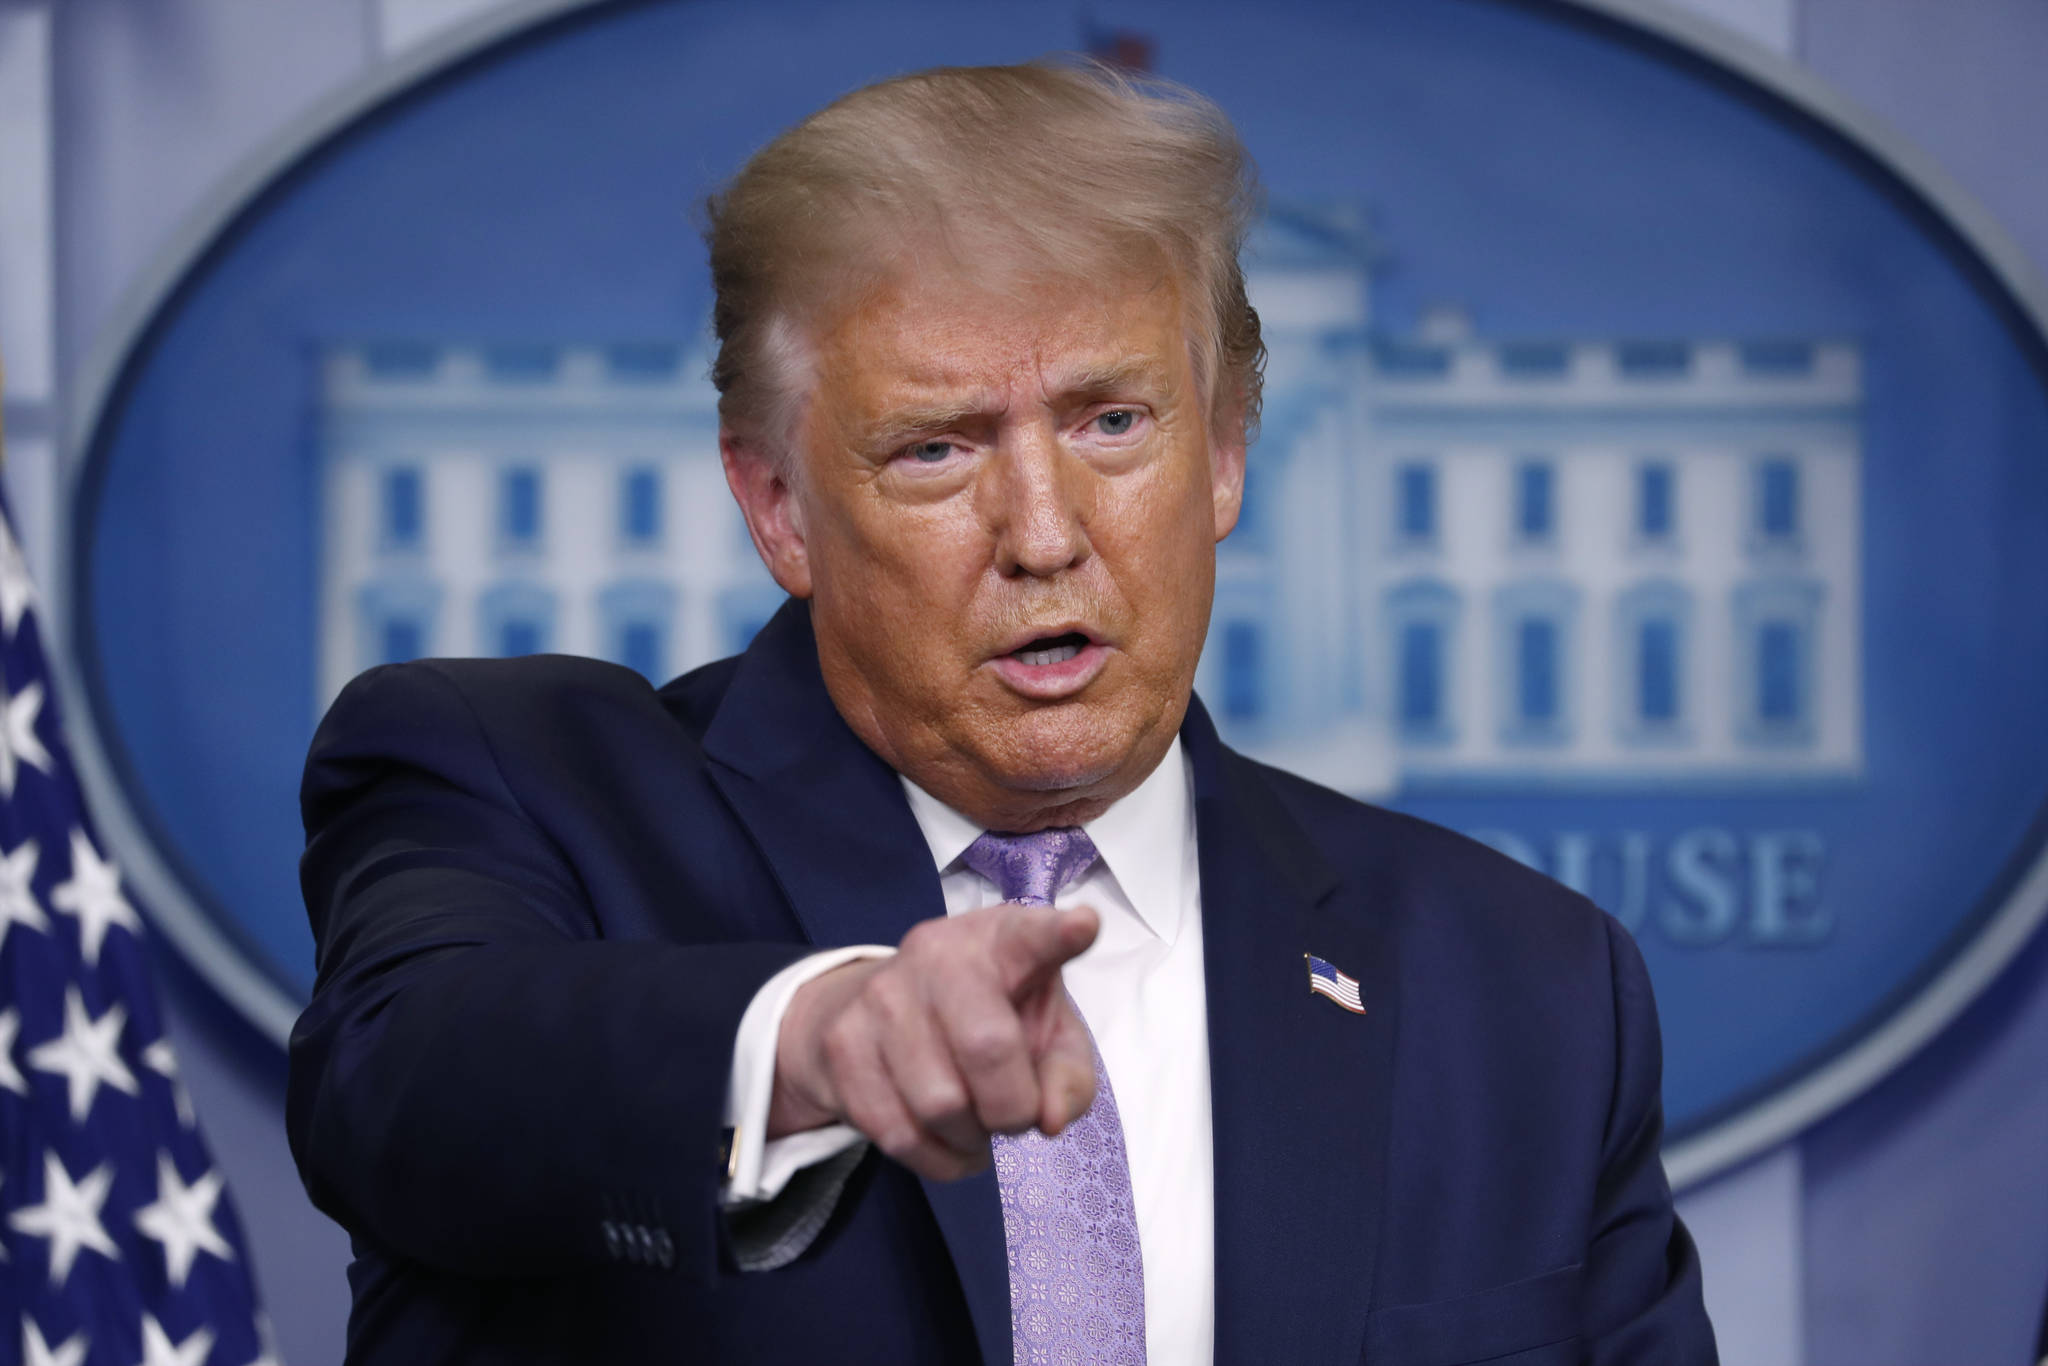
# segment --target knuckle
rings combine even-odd
[[[913,1143],[916,1137],[913,1126],[903,1117],[892,1112],[890,1108],[877,1105],[872,1095],[864,1093],[848,1097],[847,1116],[857,1130],[888,1155],[899,1158],[906,1143]]]
[[[914,1113],[928,1124],[941,1124],[955,1121],[967,1116],[969,1112],[968,1098],[964,1090],[957,1082],[950,1080],[936,1080],[921,1084],[911,1099],[911,1107]]]
[[[961,1024],[955,1038],[955,1044],[963,1061],[971,1068],[980,1071],[996,1068],[1009,1061],[1019,1050],[1021,1035],[1013,1022],[996,1017],[985,1017]]]
[[[909,984],[899,973],[876,980],[870,987],[867,996],[867,1004],[876,1019],[887,1029],[901,1030],[917,1014],[917,1004]]]
[[[855,1064],[860,1052],[863,1031],[857,1023],[842,1015],[823,1029],[819,1042],[820,1051],[827,1065],[835,1074],[847,1071]]]
[[[924,1146],[921,1136],[911,1125],[898,1123],[881,1125],[881,1132],[869,1135],[887,1156],[910,1166]]]
[[[899,945],[899,953],[921,959],[942,948],[946,941],[945,928],[948,922],[938,919],[921,921],[912,927],[904,936]]]

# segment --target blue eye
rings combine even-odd
[[[1101,430],[1105,435],[1116,436],[1127,434],[1135,423],[1136,414],[1132,410],[1122,409],[1103,413],[1096,420]]]
[[[943,441],[928,441],[910,447],[907,453],[917,460],[924,463],[939,463],[950,455],[954,448],[951,443]]]

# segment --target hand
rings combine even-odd
[[[852,963],[824,974],[798,990],[782,1020],[768,1138],[836,1122],[851,1123],[892,1157],[928,1179],[953,1180],[978,1171],[990,1161],[989,1135],[1033,1128],[1054,1136],[1086,1111],[1096,1092],[1091,1039],[1061,986],[1060,968],[1094,942],[1100,922],[1092,909],[1008,904],[921,923],[907,933],[893,958]]]

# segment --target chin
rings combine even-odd
[[[1046,708],[1026,715],[1011,725],[996,753],[990,755],[990,768],[1001,776],[1002,785],[1018,791],[1041,793],[1075,792],[1078,796],[1105,784],[1112,783],[1140,743],[1143,729],[1126,718],[1064,714],[1066,708]]]
[[[1057,762],[1020,769],[1008,767],[1001,772],[1002,785],[1014,791],[1051,794],[1071,792],[1079,796],[1112,777],[1116,771],[1116,764],[1085,764],[1077,760],[1073,762]]]

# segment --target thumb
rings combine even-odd
[[[1012,905],[1000,908],[992,957],[1003,993],[1014,1002],[1047,983],[1065,963],[1086,950],[1096,940],[1100,920],[1092,908]]]

